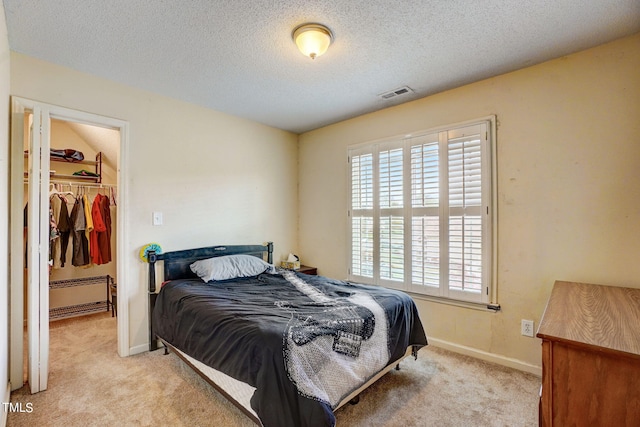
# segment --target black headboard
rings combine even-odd
[[[189,278],[198,277],[190,270],[190,265],[194,262],[198,260],[221,256],[229,255],[244,254],[256,256],[270,263],[273,263],[273,242],[268,242],[263,245],[241,245],[215,246],[169,252],[160,254],[151,251],[148,253],[149,269],[149,292],[155,292],[156,288],[155,283],[155,262],[160,260],[164,261],[164,280],[169,280],[181,278]]]
[[[198,260],[228,255],[246,254],[255,256],[265,260],[266,253],[266,261],[271,264],[273,263],[273,242],[268,242],[262,245],[239,245],[217,246],[199,248],[156,254],[155,251],[149,251],[147,255],[149,266],[149,345],[150,352],[156,348],[156,341],[152,326],[152,315],[157,294],[156,293],[155,263],[160,260],[164,261],[164,280],[197,277],[190,269],[190,265],[194,262]]]

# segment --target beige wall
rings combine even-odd
[[[125,242],[126,259],[117,259],[129,271],[130,331],[130,348],[141,349],[147,344],[147,266],[138,259],[139,248],[150,242],[157,242],[167,251],[220,244],[255,244],[270,240],[274,241],[276,258],[296,248],[297,236],[297,136],[253,122],[132,88],[12,52],[11,57],[11,94],[65,107],[129,121],[129,146],[125,153],[129,167],[126,180],[129,190],[126,220],[129,231],[129,241]],[[164,212],[164,226],[152,226],[152,211]]]
[[[10,53],[3,5],[4,1],[0,0],[0,117],[4,118],[0,120],[0,397],[2,402],[8,402],[7,387],[9,379],[9,317],[7,308],[9,304],[8,247],[8,234],[9,194],[8,188],[9,168],[9,122],[10,70]],[[0,424],[4,424],[7,411],[0,411]]]
[[[321,274],[341,278],[347,276],[347,185],[346,158],[348,145],[496,114],[498,121],[497,147],[498,169],[498,294],[502,310],[496,314],[419,300],[419,308],[428,336],[463,347],[536,366],[540,365],[540,340],[520,336],[520,319],[534,319],[537,327],[555,279],[636,287],[640,286],[640,90],[640,34],[606,45],[323,128],[301,135],[299,144],[300,254],[306,264],[317,266]]]

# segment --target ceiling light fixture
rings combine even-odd
[[[309,23],[307,24],[303,24],[295,28],[292,34],[292,38],[302,53],[312,59],[324,54],[333,40],[333,36],[330,30],[324,25],[313,23]]]

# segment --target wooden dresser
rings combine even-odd
[[[640,289],[596,285],[557,281],[554,286],[536,336],[542,339],[542,385],[540,405],[540,423],[544,426],[589,426],[640,426]]]

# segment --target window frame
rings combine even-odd
[[[411,133],[351,145],[347,146],[347,180],[348,184],[347,199],[348,212],[347,219],[347,254],[348,280],[397,289],[428,299],[460,305],[500,310],[497,300],[497,196],[496,115],[476,119],[418,131]],[[482,281],[480,293],[475,293],[453,289],[449,285],[449,279],[439,267],[439,283],[437,287],[413,284],[411,258],[413,250],[412,246],[411,229],[416,211],[430,212],[439,211],[437,218],[451,218],[451,213],[447,214],[448,205],[440,201],[437,208],[413,207],[411,196],[412,172],[411,153],[412,141],[434,135],[438,136],[438,147],[439,165],[448,165],[448,157],[449,142],[453,139],[451,134],[473,126],[484,126],[485,137],[480,144],[481,156],[481,191],[482,197],[480,209],[482,213]],[[404,222],[403,269],[403,281],[386,280],[381,277],[380,228],[384,212],[402,217]],[[380,207],[380,153],[401,147],[403,151],[403,207],[399,208]],[[354,210],[352,203],[353,188],[352,175],[352,157],[371,153],[373,161],[371,175],[373,179],[372,187],[373,195],[372,206],[365,211]],[[354,217],[372,218],[371,234],[373,250],[372,263],[372,277],[354,274],[353,255],[354,244],[353,237]],[[439,169],[438,178],[440,195],[449,190],[448,177]],[[448,231],[444,230],[448,225],[439,224],[439,245],[443,245],[443,238]],[[443,145],[441,139],[444,134],[446,139],[444,146],[448,150],[442,150]],[[447,157],[447,163],[442,162],[443,156]],[[451,254],[447,249],[447,257]]]

